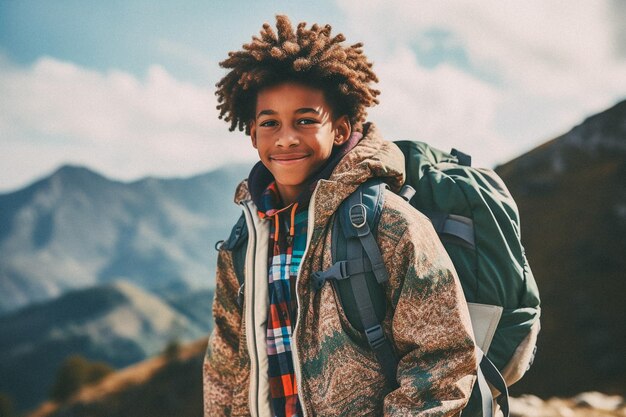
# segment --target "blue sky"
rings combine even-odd
[[[471,153],[479,164],[493,167],[571,128],[585,117],[626,98],[626,5],[619,0],[583,1],[530,0],[522,2],[496,0],[419,2],[397,0],[361,2],[349,0],[307,2],[203,1],[164,2],[148,1],[30,1],[0,0],[0,192],[17,189],[67,163],[85,165],[115,179],[130,180],[146,176],[187,176],[237,161],[254,161],[255,153],[242,133],[228,133],[227,124],[216,119],[214,85],[223,73],[217,63],[256,34],[264,22],[273,22],[276,13],[285,13],[295,21],[330,23],[335,31],[344,33],[350,43],[362,41],[380,79],[381,104],[370,111],[370,117],[388,139],[420,139],[444,149],[454,146]]]

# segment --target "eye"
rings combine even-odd
[[[272,127],[277,126],[278,123],[274,120],[267,120],[260,123],[259,122],[259,126],[264,127]]]
[[[314,124],[318,123],[317,120],[307,118],[305,119],[299,119],[297,122],[298,125],[307,125]]]

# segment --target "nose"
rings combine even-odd
[[[284,148],[296,146],[299,144],[299,136],[297,132],[292,128],[288,126],[283,127],[278,133],[276,140],[276,146],[281,147],[286,147]]]

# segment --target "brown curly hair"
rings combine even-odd
[[[268,23],[264,24],[259,37],[253,36],[251,43],[243,45],[243,50],[229,53],[229,57],[219,65],[230,70],[216,85],[217,89],[219,118],[231,123],[230,131],[237,129],[250,133],[249,124],[254,118],[257,93],[262,89],[287,81],[299,82],[322,90],[334,113],[334,117],[346,115],[351,123],[353,130],[360,131],[366,116],[366,108],[379,103],[376,97],[380,92],[370,87],[370,83],[379,81],[362,50],[362,43],[346,46],[341,45],[345,38],[341,33],[331,38],[331,25],[320,26],[314,23],[308,30],[305,22],[299,23],[295,32],[287,16],[277,15],[276,20],[277,35]]]

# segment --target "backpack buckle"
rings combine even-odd
[[[360,203],[352,206],[349,212],[350,219],[352,226],[358,229],[362,228],[367,222],[367,213],[365,205]]]
[[[316,271],[312,273],[312,286],[316,291],[322,288],[326,280],[330,279],[341,280],[345,279],[349,277],[347,270],[347,261],[340,261],[330,266],[331,267],[324,271]]]
[[[319,291],[323,286],[326,280],[326,278],[323,271],[317,271],[313,272],[311,277],[312,279],[311,283],[313,288],[315,291]]]
[[[376,349],[384,344],[385,338],[382,328],[380,324],[369,328],[365,330],[365,333],[369,343],[372,348]]]

